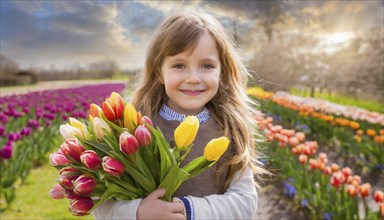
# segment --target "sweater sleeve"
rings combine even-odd
[[[95,219],[136,219],[136,213],[139,205],[142,199],[134,199],[136,200],[124,201],[116,201],[110,200],[105,202],[96,208],[92,213]]]
[[[222,195],[213,194],[202,198],[187,196],[187,197],[191,203],[192,214],[191,219],[253,219],[255,216],[257,208],[258,200],[257,192],[255,187],[253,174],[250,168],[247,168],[239,180],[240,171],[235,175],[234,179],[225,193]]]

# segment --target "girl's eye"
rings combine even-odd
[[[203,68],[206,69],[210,69],[214,68],[214,66],[210,64],[203,64]]]
[[[178,64],[174,65],[174,68],[179,69],[184,69],[185,67],[185,65],[183,64]]]

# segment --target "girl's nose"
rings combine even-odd
[[[201,81],[200,72],[197,70],[190,70],[188,73],[188,75],[186,79],[186,82],[189,83],[200,83]]]

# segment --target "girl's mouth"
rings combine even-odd
[[[181,92],[187,95],[192,96],[196,96],[204,92],[204,90],[180,90]]]

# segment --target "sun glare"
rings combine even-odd
[[[355,36],[354,33],[350,32],[340,32],[338,33],[326,34],[320,37],[320,39],[319,46],[324,49],[324,51],[328,53],[332,53],[349,45],[349,44],[354,37]]]

